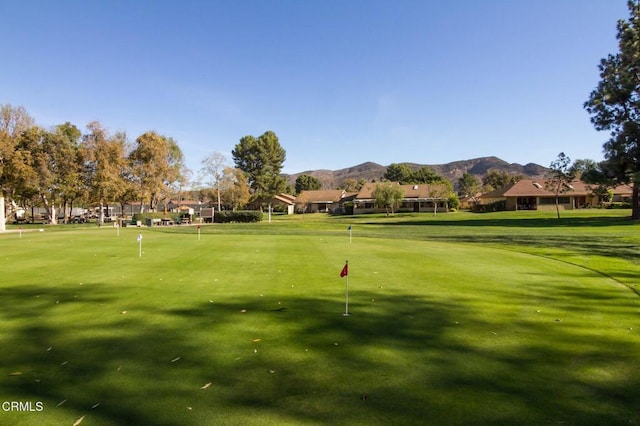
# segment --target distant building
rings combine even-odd
[[[515,183],[481,195],[479,199],[480,207],[495,204],[504,204],[499,210],[556,210],[556,196],[553,192],[546,189],[544,180],[534,180],[524,179]],[[558,206],[564,210],[570,210],[600,205],[603,200],[594,192],[593,187],[580,181],[572,181],[568,190],[558,195]],[[620,201],[631,196],[631,187],[627,185],[621,185],[613,189],[615,201]]]
[[[423,212],[448,212],[448,196],[450,191],[446,185],[442,184],[411,184],[401,185],[396,182],[391,184],[397,185],[403,190],[403,197],[398,207],[398,211]],[[378,183],[370,183],[365,184],[357,194],[353,200],[353,214],[358,214],[380,212],[384,212],[386,209],[375,206],[375,199],[373,193]]]
[[[347,193],[343,190],[310,190],[306,191],[302,191],[296,199],[296,210],[300,212],[309,213],[325,212],[332,213],[340,213],[340,209],[343,208],[342,202]]]

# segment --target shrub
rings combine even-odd
[[[604,204],[606,209],[630,209],[632,205],[628,202],[610,202]]]
[[[506,211],[506,203],[503,199],[490,204],[483,205],[477,204],[472,206],[472,212],[477,213],[482,213],[502,211]]]
[[[258,222],[262,221],[263,214],[259,211],[220,211],[215,213],[214,218],[214,223],[228,223],[232,222],[245,223]]]

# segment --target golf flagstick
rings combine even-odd
[[[139,233],[137,240],[139,244],[139,258],[143,257],[142,256],[142,240],[143,238],[142,233]]]
[[[340,277],[344,277],[346,276],[345,299],[345,311],[344,316],[349,316],[348,303],[348,260],[347,260],[340,274]]]

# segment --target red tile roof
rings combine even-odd
[[[445,185],[441,184],[411,184],[401,185],[397,182],[388,182],[392,185],[399,186],[403,192],[403,199],[425,199],[442,198],[442,190],[445,189]],[[379,183],[371,182],[365,184],[357,195],[356,200],[369,200],[374,199],[373,192]]]
[[[545,180],[535,180],[523,179],[514,184],[492,191],[482,194],[480,198],[520,197],[551,197],[555,196],[555,192],[545,189]],[[569,190],[563,194],[568,195],[583,196],[592,194],[594,186],[580,181],[573,181]],[[613,190],[617,194],[623,194],[630,193],[631,189],[628,185],[620,185]]]
[[[345,194],[345,190],[309,190],[307,191],[302,191],[297,198],[298,202],[304,200],[304,202],[309,203],[329,203],[338,202]]]

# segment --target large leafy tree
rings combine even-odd
[[[403,191],[402,187],[394,183],[388,182],[384,182],[376,185],[372,193],[372,195],[375,200],[375,204],[379,207],[384,207],[388,216],[390,210],[392,214],[403,198]]]
[[[181,150],[173,139],[161,135],[152,130],[139,136],[136,140],[136,148],[128,155],[131,162],[134,178],[138,184],[139,196],[144,205],[146,201],[154,211],[159,201],[167,198],[180,180],[184,160]]]
[[[16,194],[15,187],[15,180],[20,179],[20,175],[12,174],[11,170],[15,171],[15,168],[9,166],[17,149],[16,145],[19,137],[25,131],[34,126],[34,120],[27,112],[25,108],[21,106],[15,107],[10,104],[4,104],[0,106],[0,188],[2,192],[0,196],[5,195],[10,197]]]
[[[352,178],[348,178],[343,181],[341,185],[338,186],[338,189],[343,189],[347,192],[358,192],[365,185],[366,181],[366,180],[362,179],[362,178],[358,180]]]
[[[469,173],[465,172],[462,176],[458,181],[459,194],[464,197],[468,197],[474,201],[476,201],[476,196],[481,190],[481,183],[476,177]]]
[[[279,142],[277,135],[272,131],[267,131],[263,135],[256,137],[250,135],[242,138],[232,151],[232,155],[235,165],[245,174],[252,192],[252,200],[266,200],[269,204],[269,213],[271,209],[270,202],[273,196],[283,191],[286,187],[286,179],[279,174],[286,158],[286,152]]]
[[[37,203],[40,197],[40,192],[39,177],[37,163],[39,156],[41,141],[43,131],[40,127],[33,126],[20,134],[12,144],[12,152],[5,160],[3,175],[3,192],[8,195],[11,200],[16,200],[22,204],[27,200],[31,206]]]
[[[312,175],[302,174],[296,178],[295,185],[295,190],[296,194],[300,193],[307,190],[317,190],[321,189],[322,185],[319,179]]]
[[[406,183],[421,183],[425,184],[438,183],[443,183],[447,182],[447,179],[433,171],[430,167],[425,166],[417,170],[412,173],[412,181]]]
[[[123,178],[123,171],[126,167],[125,156],[125,146],[122,138],[109,136],[107,132],[99,122],[92,122],[87,125],[88,133],[84,135],[81,150],[84,161],[85,182],[87,186],[88,199],[92,202],[100,205],[99,221],[101,225],[104,221],[104,205],[117,200],[126,188]]]
[[[28,180],[22,180],[22,177],[19,178],[21,188],[25,188],[32,189],[39,198],[48,213],[49,219],[52,224],[57,224],[56,203],[59,195],[56,171],[57,169],[56,160],[58,156],[57,149],[57,141],[53,134],[40,127],[34,126],[21,133],[16,147],[16,151],[21,153],[23,161],[21,165],[23,171],[27,172]],[[29,166],[30,170],[25,167]]]
[[[397,163],[391,163],[387,168],[384,175],[383,174],[383,179],[392,182],[397,182],[401,184],[405,184],[412,183],[412,177],[413,173],[411,169],[404,163],[399,164]]]
[[[609,131],[609,139],[603,145],[605,160],[602,168],[617,183],[631,183],[633,188],[632,197],[632,219],[640,221],[640,203],[639,199],[640,189],[640,1],[631,0],[627,2],[630,15],[629,20],[618,20],[617,27],[618,52],[601,59],[599,66],[600,80],[597,86],[591,93],[584,106],[591,117],[591,121],[597,131]]]
[[[493,169],[488,171],[485,175],[482,180],[482,184],[486,191],[497,189],[516,183],[521,180],[523,176],[519,174],[510,174],[505,171]]]
[[[249,202],[250,196],[249,186],[243,173],[239,168],[228,167],[223,170],[221,182],[221,192],[223,202],[234,210],[241,208]]]
[[[416,170],[411,170],[407,164],[403,163],[399,164],[397,163],[393,163],[388,166],[383,178],[385,180],[402,184],[426,184],[442,182],[446,180],[443,176],[439,175],[427,166],[422,167]]]
[[[69,122],[57,126],[52,133],[51,138],[55,143],[56,148],[54,152],[55,179],[57,183],[57,188],[62,201],[64,213],[64,222],[68,222],[70,212],[73,208],[73,202],[85,195],[85,187],[83,183],[82,164],[82,160],[80,152],[80,142],[82,134],[80,130],[74,125]]]

